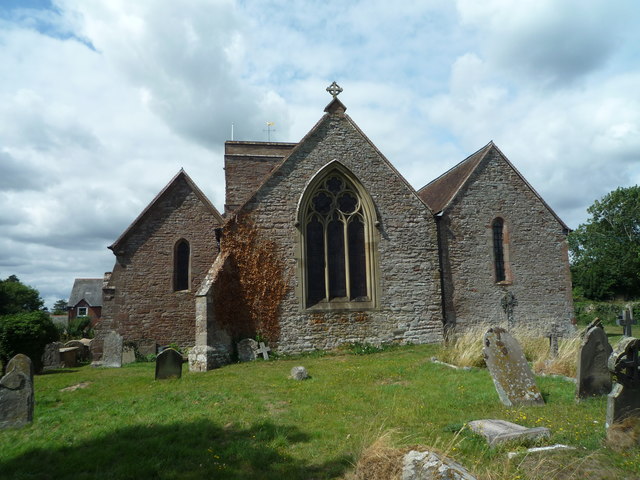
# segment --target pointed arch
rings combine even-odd
[[[190,289],[190,262],[191,254],[189,242],[183,238],[176,242],[174,249],[173,287],[173,291],[182,291]]]
[[[298,202],[297,223],[299,233],[300,257],[298,273],[301,287],[300,295],[303,308],[320,309],[367,309],[376,307],[377,291],[377,218],[375,206],[369,194],[354,174],[338,161],[333,161],[317,172],[308,184]]]

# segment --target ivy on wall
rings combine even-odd
[[[237,340],[244,338],[260,338],[273,344],[277,342],[280,332],[280,305],[287,292],[291,275],[287,270],[281,257],[276,242],[266,237],[247,216],[233,218],[225,227],[220,249],[228,254],[228,262],[217,279],[214,288],[214,299],[216,318],[222,327],[226,330]]]

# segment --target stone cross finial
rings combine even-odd
[[[327,93],[328,92],[335,98],[344,90],[334,81],[330,86],[326,88]]]
[[[633,317],[633,312],[631,307],[627,307],[618,318],[616,323],[623,327],[623,336],[628,337],[632,337],[632,325],[635,325],[637,323]]]
[[[259,342],[259,347],[255,353],[263,355],[264,360],[269,360],[269,357],[268,352],[272,350],[267,346],[266,346],[264,342]]]

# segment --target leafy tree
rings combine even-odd
[[[59,299],[54,303],[53,308],[53,313],[54,315],[58,315],[65,314],[67,311],[68,302],[67,301],[63,299]]]
[[[0,280],[0,315],[5,315],[14,314],[22,312],[32,312],[44,309],[44,303],[37,290],[22,283],[14,274],[4,280]]]
[[[580,225],[568,238],[572,264],[573,286],[586,297],[595,300],[607,299],[616,296],[631,298],[640,296],[640,186],[618,188],[597,201],[587,210],[590,215],[587,223]]]
[[[21,313],[0,317],[0,361],[5,369],[8,362],[14,355],[21,353],[30,357],[36,372],[42,370],[42,357],[46,344],[58,340],[59,332],[46,312],[40,311]]]

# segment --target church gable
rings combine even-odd
[[[327,108],[324,116],[273,171],[246,203],[236,211],[234,217],[254,224],[265,238],[273,242],[291,286],[281,304],[281,334],[278,340],[282,351],[299,351],[314,348],[330,348],[346,341],[377,343],[388,341],[423,343],[440,341],[442,335],[436,229],[432,213],[413,189],[344,112],[345,106],[335,98]]]

